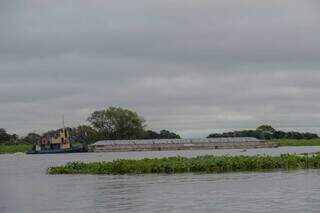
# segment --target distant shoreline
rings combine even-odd
[[[294,139],[278,139],[276,140],[270,140],[270,142],[276,145],[281,147],[286,146],[320,146],[320,139],[300,139],[302,140]],[[10,145],[0,144],[0,154],[7,154],[24,153],[32,147],[32,145],[30,144],[14,144]]]
[[[32,147],[32,145],[30,144],[16,144],[10,145],[0,144],[0,154],[11,154],[20,153],[24,153]]]

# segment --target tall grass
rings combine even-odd
[[[96,162],[90,163],[76,162],[72,162],[62,166],[48,168],[48,174],[136,174],[159,173],[171,174],[176,173],[185,173],[189,172],[196,173],[219,173],[226,172],[249,171],[256,171],[275,170],[280,169],[284,170],[297,169],[320,168],[320,154],[307,156],[293,155],[288,154],[274,157],[268,156],[203,156],[191,158],[179,157],[160,158],[136,160],[117,160],[110,162]]]
[[[0,147],[0,154],[9,154],[21,152],[25,152],[32,147],[31,146],[30,144],[21,144],[11,145],[7,145],[1,144]]]

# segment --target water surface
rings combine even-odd
[[[254,149],[243,152],[239,150],[174,151],[164,152],[99,153],[86,153],[47,155],[0,155],[0,213],[38,213],[42,212],[63,213],[140,212],[250,212],[282,212],[286,213],[299,212],[320,212],[320,170],[303,170],[287,172],[247,173],[207,174],[143,175],[121,176],[99,175],[66,175],[50,176],[45,173],[47,167],[66,163],[72,161],[82,161],[87,162],[125,158],[137,159],[147,157],[176,156],[195,156],[209,154],[221,155],[225,154],[234,155],[254,155],[259,154],[278,155],[282,153],[299,153],[320,151],[320,147],[283,147],[275,149]]]

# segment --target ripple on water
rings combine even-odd
[[[169,153],[163,152],[148,152],[144,153],[109,153],[95,154],[49,155],[20,156],[10,155],[0,156],[0,213],[20,213],[61,212],[67,213],[116,212],[249,212],[281,212],[285,213],[306,212],[317,212],[320,208],[320,172],[316,170],[304,170],[284,172],[248,173],[206,174],[142,175],[105,176],[101,175],[70,175],[52,176],[46,175],[45,171],[48,166],[59,165],[75,160],[86,161],[109,160],[126,156],[130,158],[138,158],[155,156],[160,157]],[[190,152],[169,152],[170,155],[194,155]],[[196,154],[213,154],[207,151],[205,152],[196,152]],[[254,151],[248,151],[249,154],[257,153],[258,149]],[[269,149],[269,153],[274,150],[278,153],[278,149]]]

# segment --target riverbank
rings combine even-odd
[[[145,174],[154,173],[158,174],[191,173],[221,173],[225,172],[254,171],[279,170],[304,169],[320,169],[320,154],[312,155],[295,155],[285,154],[287,155],[275,156],[211,156],[209,155],[190,158],[182,157],[175,157],[134,160],[115,160],[111,162],[94,162],[90,163],[74,162],[69,163],[63,166],[51,167],[47,170],[48,174],[105,174],[109,175],[130,174]]]
[[[5,145],[1,144],[0,147],[0,154],[9,154],[20,153],[20,152],[24,153],[31,148],[31,145],[29,144],[23,144],[9,145]]]
[[[10,154],[21,153],[25,153],[29,150],[31,149],[32,145],[30,144],[20,144],[8,145],[0,144],[0,154]],[[75,143],[71,145],[75,148],[82,148],[82,144],[78,143]]]

